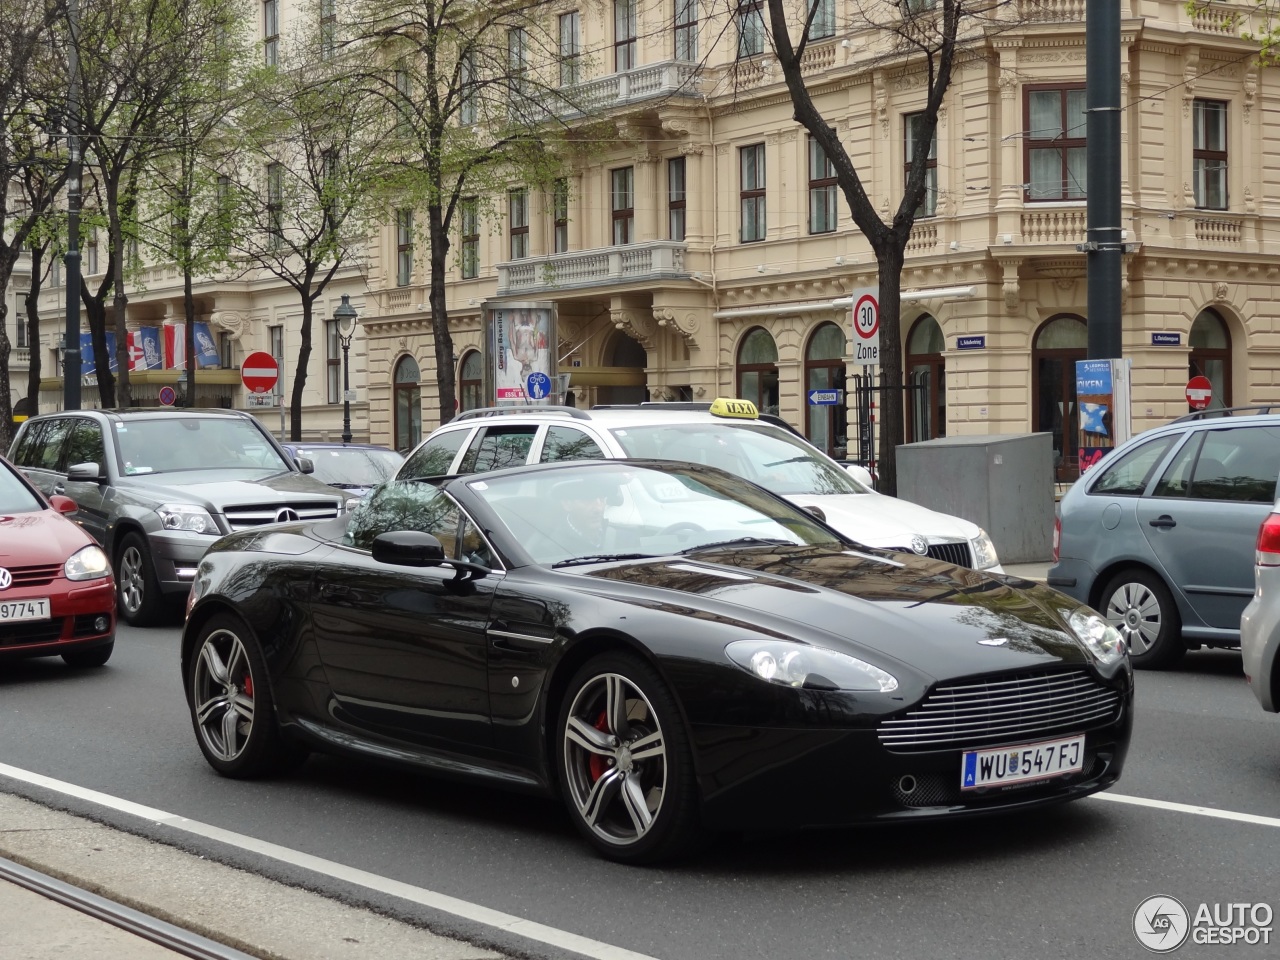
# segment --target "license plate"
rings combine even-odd
[[[50,602],[48,598],[36,598],[19,600],[0,601],[0,622],[8,622],[46,620],[50,618]]]
[[[1085,736],[1077,736],[1072,738],[982,750],[968,751],[963,754],[961,785],[962,790],[1022,783],[1079,772],[1083,769]]]

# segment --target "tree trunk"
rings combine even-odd
[[[290,418],[289,433],[291,442],[301,442],[303,394],[311,350],[312,321],[314,304],[314,298],[310,291],[310,275],[304,288],[307,292],[301,297],[302,309],[302,321],[300,331],[301,342],[299,347],[297,368],[293,380],[290,407]]]
[[[32,268],[31,273],[31,282],[25,298],[25,302],[28,331],[27,341],[30,346],[30,361],[28,375],[27,397],[34,413],[39,412],[39,395],[42,361],[42,352],[40,342],[40,324],[39,301],[42,285],[44,248],[32,247],[30,251]]]
[[[450,242],[443,225],[442,209],[438,203],[428,206],[430,250],[430,285],[429,298],[434,346],[437,383],[439,393],[438,422],[443,425],[453,418],[456,412],[456,367],[452,337],[448,327],[445,285],[447,270],[447,258]]]
[[[879,404],[880,450],[877,468],[879,492],[892,496],[897,494],[896,448],[902,441],[904,434],[901,331],[901,277],[905,259],[905,241],[900,242],[895,232],[890,232],[889,243],[877,252],[879,275],[880,341],[880,399]]]
[[[132,406],[132,397],[128,365],[127,321],[127,297],[124,286],[124,272],[125,250],[118,208],[118,200],[110,183],[108,183],[108,210],[110,218],[109,226],[112,248],[117,253],[113,259],[113,281],[114,293],[113,302],[118,372],[115,386],[116,400],[120,407],[125,408]],[[102,371],[100,367],[99,372],[100,383]]]
[[[101,406],[105,409],[112,409],[116,407],[115,379],[111,374],[109,368],[109,355],[107,350],[105,337],[106,323],[106,309],[102,300],[95,297],[82,296],[91,335],[91,348],[94,358]]]
[[[7,298],[0,298],[0,451],[7,451],[12,433],[12,405],[9,372],[10,343],[7,333]],[[0,285],[0,290],[5,289],[5,285]]]

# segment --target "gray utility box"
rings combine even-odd
[[[1047,433],[950,437],[897,446],[898,492],[899,498],[975,522],[989,533],[1002,563],[1042,562],[1051,559],[1055,504],[1052,437]]]

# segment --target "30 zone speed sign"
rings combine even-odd
[[[879,343],[880,321],[877,291],[873,289],[864,289],[853,292],[853,329],[854,363],[860,365],[873,365],[879,363]]]

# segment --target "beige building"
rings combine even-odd
[[[806,403],[810,388],[853,386],[864,372],[849,357],[850,293],[877,284],[875,264],[823,159],[797,122],[762,31],[759,0],[713,5],[691,0],[558,0],[550,6],[565,57],[583,53],[582,81],[614,123],[596,154],[545,194],[516,183],[492,204],[506,215],[484,222],[464,205],[455,233],[449,303],[463,404],[481,405],[481,308],[505,300],[553,301],[558,307],[561,368],[576,404],[743,396],[778,412],[830,450],[853,445],[840,410]],[[1085,200],[1085,0],[1018,0],[1001,8],[1010,21],[960,57],[927,163],[935,184],[906,251],[902,339],[909,383],[908,438],[1050,430],[1064,477],[1075,470],[1074,362],[1086,351]],[[1191,370],[1209,375],[1217,403],[1280,401],[1280,257],[1280,75],[1256,64],[1256,46],[1238,38],[1254,4],[1225,2],[1191,15],[1182,0],[1122,0],[1122,202],[1128,252],[1123,271],[1124,352],[1133,362],[1135,431],[1187,412],[1184,389]],[[343,277],[318,316],[329,316],[341,293],[350,293],[363,321],[352,347],[356,436],[404,448],[435,426],[436,396],[424,259],[394,220],[372,242],[364,275]],[[837,130],[883,217],[896,207],[909,162],[907,130],[924,103],[924,75],[890,58],[867,59],[873,34],[847,21],[861,4],[820,0],[805,71],[816,104]],[[201,310],[223,338],[232,367],[251,349],[291,350],[298,314],[285,290],[260,279],[201,287]],[[334,358],[320,337],[311,364],[304,433],[337,436],[341,413],[330,387]],[[180,312],[180,285],[156,278],[129,308],[140,322]],[[897,4],[884,3],[883,17],[899,16]]]

